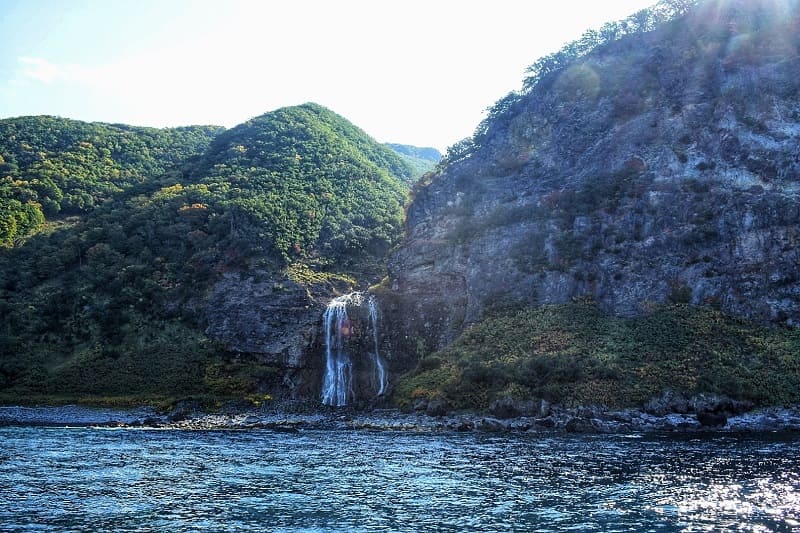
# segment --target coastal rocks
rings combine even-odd
[[[152,408],[126,409],[113,409],[66,405],[64,406],[42,407],[24,407],[12,406],[6,407],[0,406],[0,426],[16,425],[27,426],[89,426],[116,427],[136,424],[149,417],[158,416]]]
[[[643,410],[647,413],[656,416],[663,416],[669,413],[690,413],[689,399],[683,394],[667,390],[660,396],[655,397],[645,404]]]
[[[310,430],[369,430],[431,432],[450,431],[462,432],[563,434],[630,433],[745,432],[800,432],[800,408],[772,408],[755,410],[727,417],[725,423],[703,424],[701,415],[672,413],[658,416],[636,409],[610,410],[597,407],[567,408],[552,406],[547,416],[520,417],[503,419],[488,415],[468,414],[433,416],[417,413],[405,413],[389,409],[378,409],[368,412],[332,410],[326,413],[300,412],[291,413],[260,409],[251,409],[240,412],[228,411],[211,413],[199,411],[186,412],[184,418],[178,419],[146,409],[127,410],[100,410],[81,407],[69,406],[41,408],[0,407],[0,426],[75,426],[156,429],[165,430],[263,430],[284,433],[295,433]]]
[[[475,430],[485,432],[497,432],[508,431],[511,429],[509,424],[496,418],[490,417],[482,417],[475,421],[473,425]]]
[[[166,417],[168,422],[175,423],[189,419],[201,412],[202,412],[202,407],[198,402],[188,401],[184,401],[178,403]],[[145,422],[143,420],[143,425],[151,425]]]
[[[770,431],[800,431],[800,409],[773,408],[769,408],[741,414],[727,420],[726,428],[732,431],[757,431],[761,432]]]
[[[513,398],[505,397],[493,401],[489,407],[489,413],[498,418],[503,419],[522,417],[543,417],[549,414],[550,403],[545,400],[535,401],[537,400],[521,400]]]
[[[729,418],[751,411],[753,407],[751,402],[735,400],[722,395],[708,394],[702,394],[691,396],[668,390],[661,395],[650,400],[643,408],[645,413],[658,417],[663,417],[669,414],[694,414],[700,426],[710,428],[724,427],[727,423]]]
[[[747,412],[753,409],[753,404],[747,401],[735,400],[723,395],[711,394],[700,394],[691,396],[678,392],[667,390],[665,392],[646,403],[643,408],[645,412],[658,416],[662,416],[668,413],[699,413],[703,412],[716,413],[725,413],[729,415],[736,415]]]
[[[706,427],[722,427],[726,425],[728,420],[727,416],[722,413],[718,413],[705,411],[697,414],[697,419],[700,425]]]

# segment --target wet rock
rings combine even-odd
[[[565,431],[569,433],[588,433],[602,431],[604,426],[594,419],[578,417],[573,417],[567,421],[564,427]]]
[[[504,419],[516,418],[523,416],[536,416],[541,414],[542,408],[542,403],[535,400],[521,400],[505,397],[493,401],[489,407],[489,413],[497,418]]]
[[[665,390],[661,396],[655,397],[645,404],[643,408],[645,412],[657,416],[663,416],[669,413],[689,413],[691,408],[689,400],[684,394],[675,392],[671,390]]]
[[[254,415],[247,415],[241,422],[241,424],[248,426],[253,426],[260,423],[261,422],[260,418]]]
[[[425,398],[417,398],[412,404],[412,409],[415,411],[424,411],[427,409],[428,405],[428,400]]]
[[[516,401],[510,398],[502,398],[492,402],[489,408],[490,413],[497,418],[506,419],[517,417],[521,414]]]
[[[163,423],[162,418],[152,417],[146,417],[141,421],[141,425],[147,427],[160,427]]]
[[[532,428],[534,424],[532,419],[528,417],[524,417],[522,418],[518,418],[510,421],[508,425],[509,429],[513,431],[527,431]]]
[[[753,405],[751,402],[735,400],[723,395],[709,394],[702,394],[692,397],[690,402],[692,409],[695,413],[723,413],[729,416],[733,416],[747,412],[753,409]]]
[[[746,413],[728,419],[727,427],[733,431],[764,431],[768,432],[786,430],[795,430],[800,428],[800,425],[793,424],[791,415],[785,410],[768,410],[758,412]]]
[[[544,399],[541,399],[539,406],[539,412],[534,416],[543,417],[548,417],[551,413],[551,403]]]
[[[615,411],[608,414],[609,419],[615,422],[625,424],[631,424],[634,418],[634,413],[629,410],[624,410],[622,411]]]
[[[451,426],[453,430],[460,432],[469,432],[475,430],[475,424],[471,419],[462,418],[457,420],[453,426]]]
[[[548,416],[549,417],[535,419],[533,425],[534,428],[550,429],[554,428],[556,424],[552,417]]]
[[[727,423],[727,416],[722,413],[711,412],[707,411],[697,413],[697,419],[701,426],[706,427],[724,427]]]
[[[451,408],[449,404],[446,400],[439,398],[428,401],[425,411],[428,416],[439,417],[446,416],[450,412]]]
[[[185,400],[177,403],[167,417],[169,422],[178,422],[186,420],[198,413],[203,413],[203,407],[199,402],[192,400]]]
[[[502,432],[509,431],[509,424],[506,422],[496,418],[490,417],[485,417],[478,419],[475,423],[475,430],[485,432]]]
[[[700,425],[696,418],[689,415],[681,414],[672,414],[665,416],[662,420],[664,421],[661,429],[665,430],[676,431],[691,430],[698,429]]]
[[[299,429],[297,426],[293,425],[278,424],[267,426],[272,430],[276,432],[283,433],[299,433]]]

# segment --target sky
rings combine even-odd
[[[622,19],[656,0],[401,0],[0,0],[0,118],[47,114],[82,120],[161,127],[211,123],[228,127],[277,108],[312,101],[332,109],[380,141],[437,147],[440,151],[473,133],[488,107],[512,90],[519,90],[527,66],[591,28],[598,28],[605,22]]]

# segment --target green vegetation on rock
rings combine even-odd
[[[497,312],[467,330],[449,347],[421,359],[416,369],[402,378],[397,387],[396,401],[400,405],[409,405],[417,398],[444,398],[456,409],[487,409],[493,400],[506,397],[522,400],[540,398],[569,405],[605,405],[611,407],[638,406],[667,389],[689,393],[718,393],[764,405],[785,404],[800,402],[800,330],[760,326],[726,316],[717,310],[683,305],[664,306],[645,316],[628,319],[607,316],[592,303],[574,303],[512,311]]]

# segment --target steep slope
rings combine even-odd
[[[660,24],[642,23],[643,31],[603,43],[583,55],[538,62],[523,94],[511,94],[498,103],[473,137],[452,148],[441,171],[418,185],[407,210],[407,241],[391,256],[389,278],[381,288],[383,301],[400,327],[397,351],[417,357],[449,345],[466,327],[502,314],[498,309],[535,307],[589,299],[609,318],[605,327],[618,328],[612,317],[642,317],[671,304],[706,306],[760,324],[800,326],[800,208],[800,161],[797,148],[800,131],[800,86],[798,82],[800,10],[797,2],[709,1]],[[699,392],[695,367],[686,366],[682,378],[666,384]],[[764,366],[758,347],[736,359],[754,373]],[[476,345],[490,365],[506,352],[488,341]],[[540,342],[563,342],[563,328],[554,323]],[[468,387],[464,363],[437,383],[453,379]],[[797,355],[788,343],[786,371],[797,378]],[[682,353],[666,351],[659,356],[682,364]],[[502,376],[489,388],[496,393],[511,382]],[[603,376],[614,388],[620,380]]]
[[[84,122],[48,116],[35,116],[0,120],[0,245],[10,245],[40,228],[46,221],[67,215],[83,215],[118,193],[132,186],[153,180],[169,171],[177,171],[190,157],[198,155],[206,149],[211,140],[223,128],[212,126],[201,126],[161,129]]]
[[[312,376],[305,386],[318,389],[317,370],[304,356],[316,346],[316,331],[324,305],[334,290],[353,287],[352,273],[371,280],[382,275],[385,251],[400,239],[408,169],[401,158],[331,111],[311,103],[266,114],[219,134],[201,157],[166,177],[142,173],[142,183],[113,194],[75,225],[50,228],[0,255],[0,322],[0,396],[18,400],[48,394],[73,398],[84,396],[178,397],[194,394],[241,395],[284,384],[288,371]]]

